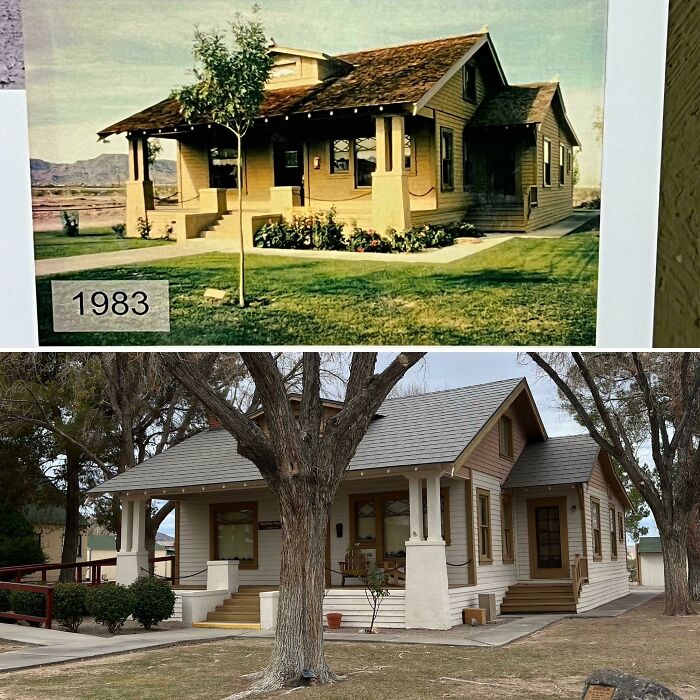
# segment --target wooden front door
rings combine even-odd
[[[566,498],[528,500],[528,522],[531,577],[535,579],[553,579],[570,578],[568,547],[567,503]]]
[[[304,175],[304,147],[302,143],[289,141],[279,141],[274,144],[274,184],[276,187],[287,186],[297,186],[302,188],[302,201],[303,199]]]

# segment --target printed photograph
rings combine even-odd
[[[472,0],[464,6],[445,1],[406,0],[377,3],[267,1],[258,6],[230,0],[95,3],[89,0],[25,0],[25,10],[35,248],[40,340],[47,345],[352,344],[595,346],[607,0],[570,3],[559,0]],[[120,329],[88,332],[54,327],[54,306],[66,307],[55,283],[85,281],[93,303],[74,312],[102,314],[102,300],[119,301],[99,283],[121,282],[128,297],[142,281],[168,281],[170,331]]]
[[[700,522],[700,453],[695,449],[700,421],[700,353],[333,352],[147,353],[132,351],[0,354],[0,696],[14,700],[137,700],[350,699],[700,700]]]

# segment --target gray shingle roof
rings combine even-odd
[[[526,446],[504,483],[504,488],[517,488],[586,483],[589,479],[599,452],[599,447],[589,435],[575,435],[571,436],[551,438],[545,442],[533,443]]]
[[[391,398],[384,402],[359,447],[350,465],[351,470],[385,468],[426,464],[443,464],[453,462],[476,435],[481,428],[520,384],[525,385],[525,379],[509,379],[496,382],[414,396]],[[214,430],[198,434],[106,482],[92,489],[90,493],[161,489],[260,480],[261,476],[253,464],[238,454],[235,439],[226,430]]]

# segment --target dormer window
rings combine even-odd
[[[290,57],[277,60],[271,70],[271,77],[273,80],[295,78],[299,76],[299,63],[297,57]]]
[[[462,67],[462,77],[463,97],[465,101],[476,103],[477,99],[476,70],[476,66],[467,64]]]

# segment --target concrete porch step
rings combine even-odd
[[[207,616],[207,622],[232,622],[255,623],[260,623],[260,613],[255,614],[247,612],[210,612]]]
[[[192,627],[199,628],[224,629],[253,630],[260,630],[262,626],[258,623],[236,623],[214,622],[198,622],[192,624]]]

